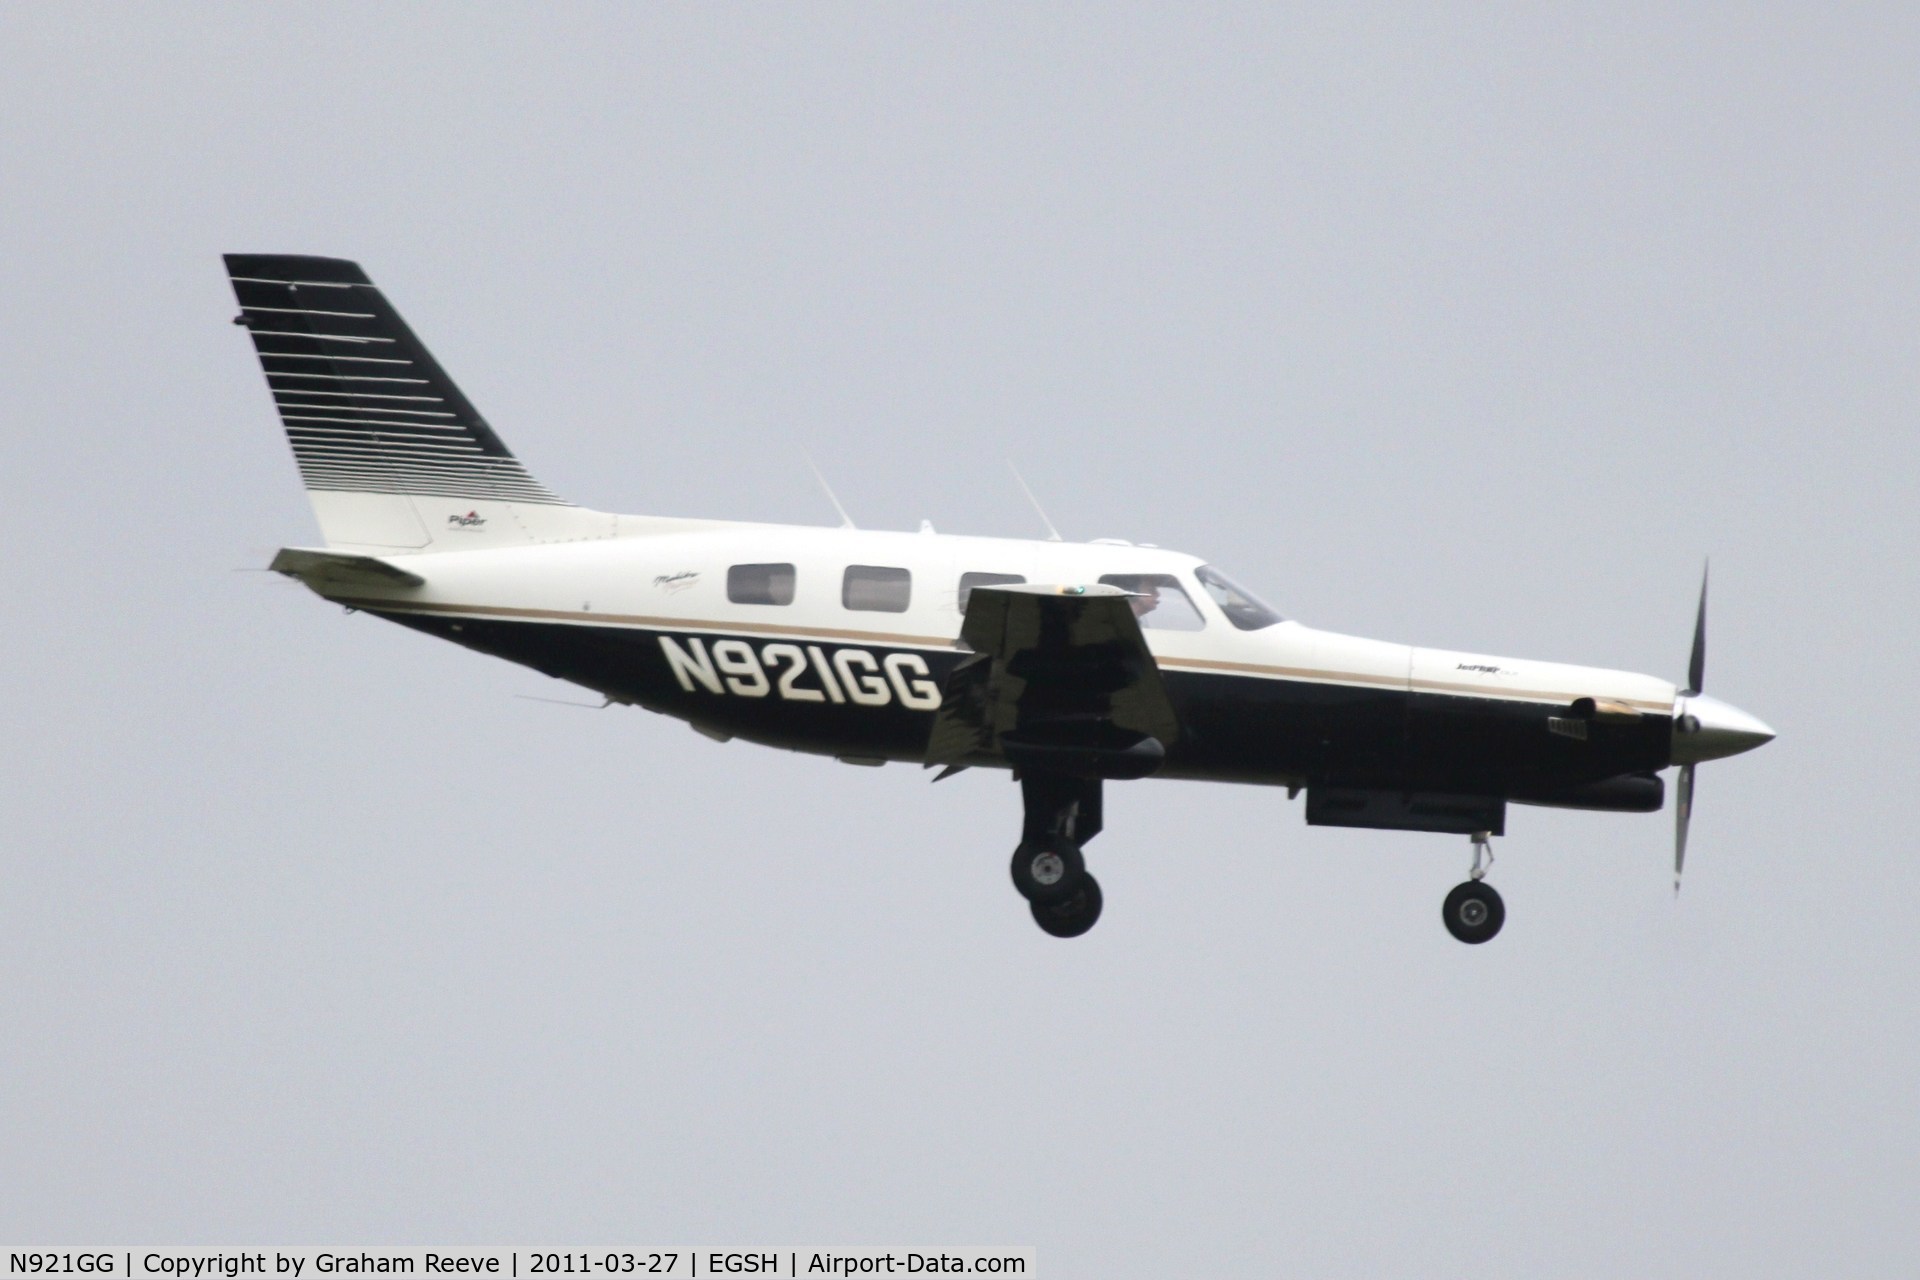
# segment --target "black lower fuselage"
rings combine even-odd
[[[1580,737],[1566,732],[1566,707],[1519,700],[1175,669],[1162,675],[1184,731],[1168,749],[1161,777],[1266,784],[1449,793],[1580,805],[1582,789],[1622,775],[1646,774],[1668,766],[1672,720],[1658,715],[1578,721]],[[677,634],[649,629],[380,611],[389,620],[589,688],[620,701],[686,720],[711,735],[853,760],[922,761],[933,712],[892,696],[862,704],[839,681],[804,663],[783,693],[772,680],[764,692],[743,694],[738,681],[718,681],[718,691],[675,671],[662,638],[683,648],[714,645],[728,636]],[[937,688],[966,654],[949,649],[911,649]],[[868,655],[868,648],[815,639],[789,647],[823,653],[830,665],[845,649]]]

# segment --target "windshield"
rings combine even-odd
[[[1215,603],[1236,628],[1249,631],[1260,629],[1283,621],[1280,615],[1211,566],[1203,566],[1195,570],[1195,576]]]

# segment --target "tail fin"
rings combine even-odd
[[[324,257],[232,254],[224,258],[241,310],[235,322],[248,328],[326,541],[331,546],[439,550],[609,535],[611,518],[575,507],[550,492],[516,459],[356,263]]]

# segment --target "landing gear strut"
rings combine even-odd
[[[1489,832],[1481,831],[1471,835],[1474,854],[1469,880],[1455,887],[1447,896],[1443,905],[1443,922],[1453,937],[1464,943],[1476,945],[1488,941],[1498,934],[1504,922],[1504,904],[1499,894],[1483,880],[1493,862]]]
[[[1026,773],[1020,778],[1024,807],[1023,839],[1014,852],[1010,869],[1015,888],[1029,902],[1032,916],[1041,929],[1053,937],[1077,937],[1091,929],[1100,916],[1104,901],[1097,881],[1086,871],[1081,846],[1101,831],[1102,781],[1041,773]]]

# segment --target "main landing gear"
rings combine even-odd
[[[1101,781],[1046,774],[1025,774],[1020,778],[1025,814],[1022,840],[1014,852],[1010,869],[1015,889],[1028,901],[1035,923],[1049,935],[1062,938],[1077,937],[1091,929],[1101,914],[1103,899],[1098,882],[1086,870],[1081,846],[1101,831]]]
[[[1447,896],[1443,905],[1443,921],[1453,937],[1464,943],[1476,945],[1488,941],[1498,934],[1504,922],[1504,905],[1500,895],[1483,880],[1493,861],[1489,832],[1481,831],[1471,835],[1474,854],[1469,880],[1455,887]]]

